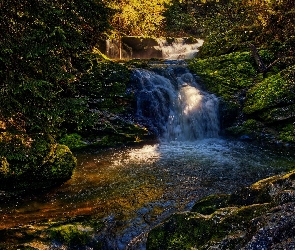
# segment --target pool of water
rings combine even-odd
[[[78,154],[78,166],[74,173],[72,178],[61,186],[53,189],[46,193],[28,197],[15,199],[0,205],[0,229],[53,220],[57,220],[82,215],[92,215],[105,221],[105,227],[97,237],[104,243],[105,249],[145,249],[145,241],[146,233],[153,227],[175,212],[189,210],[196,200],[213,193],[230,193],[242,186],[248,185],[260,179],[295,168],[295,162],[294,158],[275,153],[243,142],[220,139],[205,139],[193,142],[166,142],[130,148],[124,148]]]

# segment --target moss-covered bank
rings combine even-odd
[[[191,212],[179,213],[172,216],[166,221],[155,228],[149,233],[147,243],[147,249],[290,249],[295,243],[295,235],[292,229],[295,225],[294,215],[295,215],[294,207],[295,201],[294,195],[295,173],[294,170],[284,175],[281,175],[268,178],[255,183],[249,187],[243,188],[230,195],[213,195],[206,197],[195,204]]]
[[[3,229],[0,230],[0,249],[6,250],[23,249],[64,249],[87,249],[89,248],[97,250],[102,249],[103,244],[103,240],[95,236],[104,228],[104,223],[101,219],[97,219],[87,216],[78,216],[73,218],[61,219],[58,221],[44,221],[37,224],[31,224],[24,227],[18,227]]]
[[[37,135],[29,137],[28,135],[15,135],[7,133],[2,133],[0,136],[0,141],[2,148],[2,154],[5,155],[0,157],[0,190],[13,191],[14,193],[25,192],[29,190],[38,190],[50,187],[63,182],[71,177],[73,171],[77,163],[75,158],[67,146],[55,143],[53,139],[49,136],[41,135]]]
[[[265,74],[259,73],[253,57],[251,53],[246,51],[241,51],[203,59],[199,58],[190,61],[189,66],[191,70],[200,76],[207,89],[221,98],[221,119],[222,131],[227,135],[231,135],[258,141],[273,145],[294,146],[295,138],[295,102],[294,67],[291,62],[281,62],[276,64]],[[259,51],[261,57],[266,65],[270,63],[275,59],[275,54],[265,49]]]

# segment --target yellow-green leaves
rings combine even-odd
[[[165,5],[171,1],[169,0],[149,0],[151,1],[143,0],[125,0],[121,1],[115,0],[109,1],[109,6],[115,10],[116,12],[112,20],[112,24],[115,29],[115,32],[122,35],[143,36],[151,36],[156,35],[161,33],[162,23],[164,17],[162,15],[165,9]]]

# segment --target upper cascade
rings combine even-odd
[[[155,38],[133,37],[123,36],[121,40],[117,39],[106,40],[106,44],[100,46],[100,50],[110,58],[131,59],[139,58],[140,59],[147,59],[154,58],[174,60],[187,59],[191,59],[195,57],[203,43],[203,40],[199,39],[191,38]]]
[[[157,49],[161,51],[162,53],[162,58],[167,59],[177,59],[175,60],[184,59],[191,59],[195,57],[199,50],[199,49],[203,44],[203,40],[198,40],[194,42],[189,43],[185,40],[182,38],[175,38],[172,43],[171,41],[170,43],[165,39],[159,39],[157,40],[159,45],[154,47]]]
[[[219,131],[219,119],[218,115],[219,105],[219,101],[217,97],[202,90],[196,81],[196,77],[183,65],[168,64],[163,67],[159,67],[151,68],[151,70],[141,69],[134,70],[132,80],[137,88],[136,92],[137,104],[136,116],[139,121],[147,126],[163,140],[168,141],[186,141],[214,137],[218,137]]]

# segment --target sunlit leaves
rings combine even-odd
[[[109,2],[109,6],[117,11],[112,20],[112,24],[115,28],[115,32],[119,33],[122,35],[145,36],[152,36],[161,33],[162,22],[164,17],[162,15],[165,9],[165,3],[169,3],[171,0],[154,0],[150,1],[144,0],[135,0],[123,1],[113,0]]]

